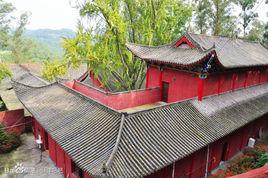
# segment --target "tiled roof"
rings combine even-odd
[[[197,48],[189,49],[191,48],[180,47],[176,48],[173,43],[168,45],[158,46],[150,46],[135,44],[130,43],[126,44],[127,48],[135,55],[140,58],[149,61],[153,61],[165,63],[171,63],[186,66],[190,64],[194,64],[198,63],[207,55],[211,52],[216,52],[217,56],[217,59],[221,65],[226,68],[234,68],[256,66],[268,66],[268,51],[265,47],[258,43],[253,42],[249,42],[241,39],[234,39],[225,37],[213,36],[199,35],[201,34],[186,33],[184,36],[192,42]]]
[[[40,87],[33,87],[14,81],[13,85],[18,97],[25,106],[41,124],[81,168],[90,174],[96,176],[104,175],[103,169],[107,177],[142,177],[162,168],[198,150],[220,138],[234,131],[248,123],[268,113],[268,84],[257,85],[246,89],[239,90],[205,98],[200,102],[194,99],[167,105],[144,111],[133,113],[127,115],[111,109],[61,84],[56,83]]]
[[[185,66],[193,64],[201,60],[205,57],[210,54],[211,50],[206,51],[202,51],[198,49],[194,48],[195,49],[185,48],[174,48],[172,44],[168,45],[158,46],[151,46],[139,45],[131,43],[127,43],[126,45],[129,50],[135,55],[140,58],[148,61],[161,62],[173,64],[176,64]]]
[[[218,96],[214,96],[206,98],[201,102],[196,100],[190,100],[169,105],[146,111],[139,112],[128,116],[125,121],[120,142],[109,173],[110,177],[138,177],[147,175],[176,161],[179,160],[234,131],[248,123],[268,113],[268,84],[261,85],[231,93],[226,93]],[[242,101],[240,98],[244,96],[248,98]],[[220,102],[224,102],[224,107],[221,106]],[[208,110],[210,114],[206,114]]]
[[[20,83],[14,82],[13,85],[17,95],[23,104],[28,110],[38,121],[52,137],[82,169],[88,171],[90,174],[97,175],[101,174],[103,164],[107,161],[114,147],[119,130],[121,118],[120,114],[70,89],[59,83],[55,83],[42,87],[31,87]]]

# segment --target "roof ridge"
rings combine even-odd
[[[133,116],[144,113],[155,110],[160,109],[161,109],[172,106],[182,103],[195,100],[198,97],[191,97],[193,98],[188,98],[180,101],[169,103],[168,103],[165,105],[156,106],[152,108],[145,110],[138,111],[134,112],[128,113],[128,116]],[[219,95],[217,94],[204,97],[204,99],[209,98],[221,96],[225,94],[237,92],[245,90],[251,89],[255,87],[264,85],[268,85],[267,83],[264,83],[260,84],[247,87],[246,89],[244,88],[240,88],[236,90],[233,92],[230,91],[219,94]],[[260,96],[256,96],[255,98],[259,97]]]
[[[172,46],[172,43],[169,43],[161,45],[156,45],[158,46],[154,45],[147,45],[138,43],[126,42],[126,44],[125,44],[128,49],[128,45],[135,45],[145,47],[157,48],[160,47],[165,47],[168,46],[166,47]]]
[[[222,35],[214,35],[200,34],[192,32],[188,32],[189,35],[193,34],[194,35],[198,35],[207,37],[211,38],[212,37],[220,38],[224,38],[232,40],[241,40],[245,42],[257,44],[262,44],[258,41],[251,41],[248,39],[246,39],[242,37],[235,37],[235,38]]]
[[[119,130],[117,137],[116,142],[112,151],[112,152],[109,157],[105,164],[103,164],[103,174],[106,174],[108,169],[111,167],[113,160],[118,149],[122,134],[122,132],[123,130],[126,117],[128,114],[126,113],[122,113],[121,118],[121,120]]]
[[[16,83],[23,86],[30,88],[35,88],[36,89],[48,87],[56,84],[57,82],[50,83],[46,85],[40,86],[34,86],[25,84],[16,80],[12,78],[11,81],[12,83]]]
[[[50,84],[51,83],[47,81],[40,76],[34,72],[29,71],[28,73],[34,77],[38,79],[46,84]]]

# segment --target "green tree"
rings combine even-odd
[[[2,0],[0,0],[0,49],[5,49],[8,45],[9,34],[10,26],[11,19],[10,14],[12,12],[16,9],[14,7],[11,3],[7,3]]]
[[[240,7],[242,11],[239,15],[239,17],[242,19],[243,35],[245,38],[247,34],[247,29],[252,21],[257,17],[258,17],[258,13],[256,13],[253,11],[252,10],[255,5],[257,1],[258,0],[237,0],[237,3],[239,7]]]
[[[46,80],[50,81],[54,80],[56,76],[61,75],[65,75],[67,71],[66,64],[65,66],[64,61],[58,60],[54,59],[56,60],[46,60],[44,63],[44,67],[42,71],[42,75]]]
[[[252,27],[247,36],[245,37],[251,41],[262,42],[264,33],[265,31],[265,24],[262,22],[258,20],[254,20],[252,23]]]
[[[212,22],[211,26],[212,25],[213,34],[216,35],[222,35],[226,34],[228,35],[230,30],[232,30],[232,29],[229,29],[229,24],[233,24],[232,25],[233,31],[234,31],[236,27],[233,26],[236,26],[235,19],[235,18],[231,16],[231,12],[233,5],[233,0],[212,0]],[[233,34],[234,32],[230,33]]]
[[[185,31],[185,23],[190,20],[192,11],[191,7],[181,1],[175,0],[94,0],[88,1],[78,7],[82,17],[86,18],[90,21],[97,22],[86,27],[81,25],[74,39],[65,39],[63,46],[65,50],[65,57],[66,65],[71,64],[78,65],[85,60],[92,71],[98,76],[101,76],[101,83],[111,90],[128,90],[142,87],[145,76],[145,66],[143,62],[139,60],[129,52],[125,46],[126,42],[130,42],[153,45],[158,45],[167,43],[173,40]]]
[[[263,35],[263,39],[262,43],[267,47],[268,47],[268,21],[265,26],[264,34]]]
[[[11,76],[12,74],[6,65],[0,62],[0,84],[2,80],[6,78]]]
[[[22,60],[27,58],[30,54],[30,52],[33,46],[32,43],[32,41],[24,37],[25,27],[27,25],[29,16],[27,13],[23,13],[20,17],[18,26],[15,30],[15,31],[10,40],[10,42],[9,47],[12,52],[13,57],[15,62],[18,63]]]
[[[208,0],[195,0],[196,7],[196,11],[194,19],[194,22],[197,30],[202,34],[206,34],[207,30],[208,30],[211,23],[211,6],[211,2]]]
[[[262,42],[267,48],[268,46],[268,22],[266,22],[265,28],[263,36],[263,40]],[[266,4],[268,4],[268,0],[266,0]]]

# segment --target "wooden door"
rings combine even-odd
[[[162,101],[164,102],[168,102],[168,98],[169,84],[168,82],[162,82]]]
[[[224,144],[222,148],[221,161],[226,161],[227,160],[228,152],[228,143],[227,142],[225,143]]]

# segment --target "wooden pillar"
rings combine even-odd
[[[237,79],[237,74],[235,72],[232,76],[232,93],[235,89],[235,83]]]
[[[193,174],[194,163],[195,159],[195,154],[197,153],[193,153],[191,157],[192,157],[191,162],[189,173],[189,178],[192,178],[193,177],[192,173]]]
[[[148,64],[146,74],[146,88],[148,88],[149,84],[149,77],[150,73],[149,75],[150,71],[150,68]]]
[[[203,78],[199,78],[198,85],[198,100],[201,101],[202,101],[203,96],[204,86],[205,79]]]
[[[243,149],[243,145],[245,137],[245,128],[242,128],[241,133],[242,131],[242,136],[239,148],[241,151]]]
[[[218,87],[217,91],[218,89],[217,93],[220,94],[221,90],[222,80],[222,75],[220,74],[218,78]]]
[[[259,77],[258,75],[258,84],[262,83],[261,82],[261,75],[262,71],[260,69],[258,72]]]
[[[159,82],[160,94],[160,98],[162,98],[162,82],[163,74],[163,70],[160,66],[159,71],[160,69]]]
[[[244,83],[244,87],[245,89],[247,85],[248,75],[248,71],[246,71],[246,74]]]

